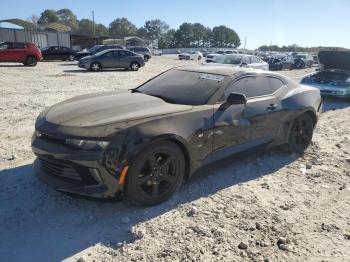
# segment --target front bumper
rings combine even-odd
[[[89,69],[90,67],[90,61],[83,62],[79,61],[78,66],[78,67],[86,69]]]
[[[100,198],[110,198],[118,196],[124,187],[118,183],[118,178],[107,171],[103,164],[103,153],[98,151],[80,150],[71,148],[60,144],[56,142],[47,141],[39,138],[33,137],[32,142],[32,150],[37,157],[33,164],[35,173],[38,178],[50,186],[59,191],[86,196]]]

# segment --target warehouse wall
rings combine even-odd
[[[41,48],[50,45],[57,45],[62,46],[71,47],[70,40],[70,34],[68,33],[57,32],[45,31],[35,31],[19,29],[0,28],[0,42],[4,42],[8,41],[15,42],[30,42],[34,43]]]

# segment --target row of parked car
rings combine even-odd
[[[96,45],[89,49],[78,52],[75,51],[70,48],[61,46],[49,46],[39,49],[36,45],[31,43],[9,42],[0,43],[0,62],[15,62],[22,63],[27,66],[36,66],[38,61],[47,60],[79,61],[79,66],[93,71],[98,71],[104,68],[124,68],[136,71],[141,67],[152,57],[150,49],[146,47],[130,47],[126,48],[118,45]]]
[[[212,53],[208,52],[192,51],[183,52],[178,55],[179,60],[201,60],[203,57],[207,63],[224,64],[230,64],[234,66],[250,67],[255,68],[266,70],[301,69],[307,67],[311,67],[315,63],[317,63],[317,57],[307,53],[295,53],[287,54],[277,53],[266,55],[260,55],[262,56],[243,54],[236,50],[222,50]]]

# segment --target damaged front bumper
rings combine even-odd
[[[80,150],[61,144],[57,141],[51,141],[38,137],[34,133],[32,141],[32,150],[37,157],[33,164],[35,173],[38,178],[50,186],[59,191],[86,196],[100,198],[111,198],[119,196],[123,190],[123,186],[118,182],[118,178],[112,174],[103,164],[104,158],[103,152],[99,151]]]

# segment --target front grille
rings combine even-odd
[[[93,177],[90,171],[87,167],[72,163],[68,161],[62,161],[51,158],[40,156],[39,158],[41,162],[43,171],[45,174],[68,179],[83,182],[87,185],[94,185],[99,184]]]
[[[61,139],[56,137],[41,133],[39,138],[46,141],[59,144],[65,144],[65,139]]]

